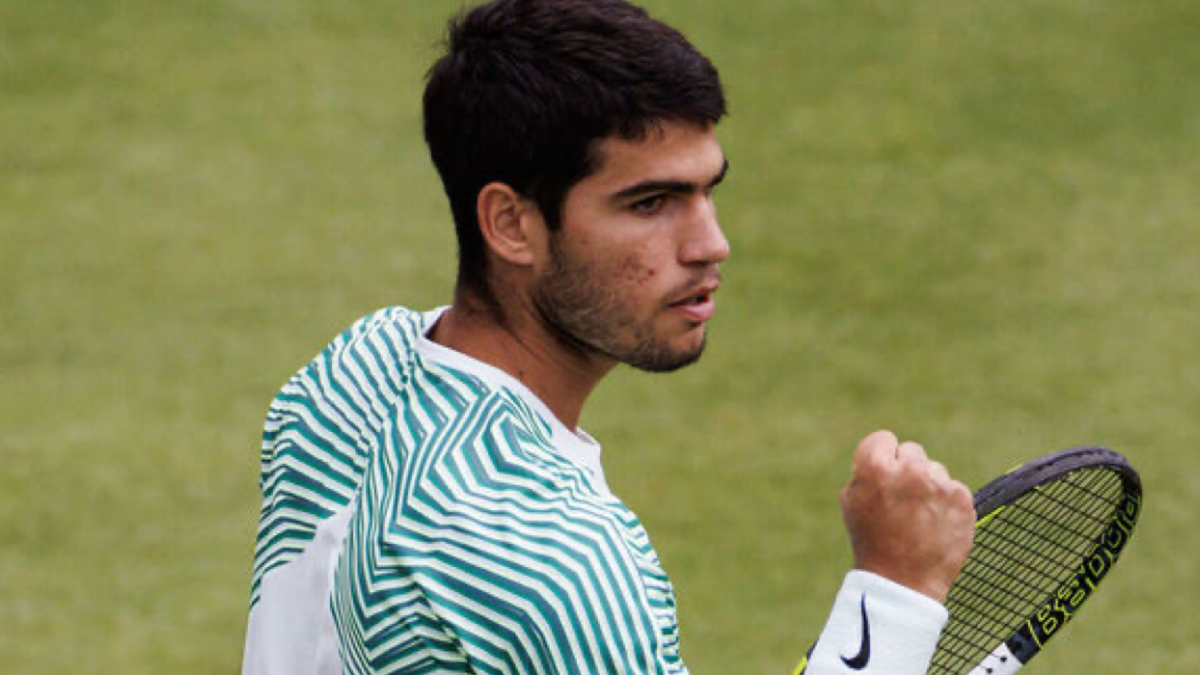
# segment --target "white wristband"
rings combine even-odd
[[[927,671],[943,627],[948,619],[948,612],[942,605],[927,596],[872,573],[855,570],[848,573],[838,594],[828,621],[809,659],[806,675],[924,675]]]

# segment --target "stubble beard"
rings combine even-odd
[[[572,261],[553,235],[550,240],[551,263],[546,272],[534,289],[531,299],[544,324],[560,341],[579,352],[600,354],[640,370],[658,373],[672,372],[696,362],[703,352],[707,336],[703,335],[696,348],[685,350],[673,349],[668,342],[655,337],[652,322],[638,320],[612,288],[599,281],[590,266]]]

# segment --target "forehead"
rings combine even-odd
[[[610,136],[598,142],[596,149],[598,168],[575,187],[591,191],[614,192],[639,183],[652,182],[675,182],[707,185],[724,167],[725,157],[712,125],[705,126],[668,122],[650,128],[643,138],[633,140]]]

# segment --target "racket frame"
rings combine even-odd
[[[1122,455],[1107,448],[1088,446],[1066,449],[1038,458],[1016,468],[981,487],[974,495],[978,530],[1023,496],[1074,471],[1093,469],[1113,470],[1121,481],[1122,495],[1105,527],[1094,540],[1092,550],[1085,556],[1073,575],[1059,588],[1039,603],[1040,609],[1022,623],[1011,636],[995,648],[969,675],[1007,675],[1014,673],[1037,654],[1044,646],[1075,614],[1111,569],[1131,536],[1142,507],[1142,487],[1139,475]]]

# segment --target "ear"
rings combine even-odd
[[[545,226],[539,210],[532,201],[522,196],[505,183],[494,182],[483,187],[477,196],[477,218],[482,236],[490,249],[501,259],[518,266],[528,266],[534,263]]]

